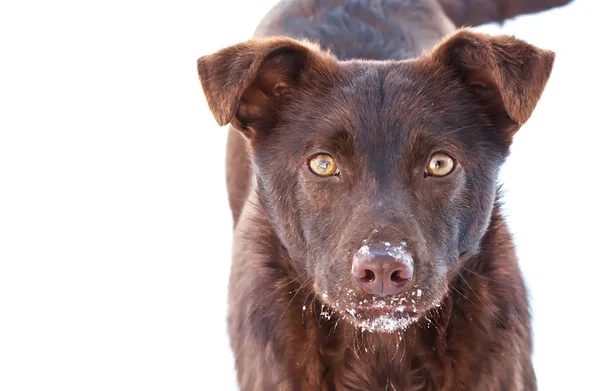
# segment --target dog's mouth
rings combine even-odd
[[[430,308],[423,303],[424,293],[421,289],[416,288],[414,291],[405,293],[404,295],[381,298],[382,297],[372,296],[360,298],[356,297],[348,297],[327,306],[340,317],[354,325],[362,331],[392,333],[405,331],[409,326],[419,320],[422,314]],[[320,316],[330,317],[331,313],[324,309]]]
[[[346,313],[345,317],[353,323],[363,331],[376,332],[386,332],[388,333],[406,330],[411,324],[418,320],[418,310],[415,299],[409,299],[403,297],[386,300],[382,299],[366,300],[354,308],[345,308]]]

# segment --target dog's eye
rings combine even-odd
[[[334,160],[330,155],[324,154],[320,154],[313,157],[309,160],[309,166],[312,172],[320,176],[333,176],[339,174],[339,171],[336,164]]]
[[[455,165],[454,159],[445,153],[441,152],[437,152],[432,155],[427,165],[426,170],[426,175],[431,176],[442,177],[447,175],[451,173]]]

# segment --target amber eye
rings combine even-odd
[[[441,177],[445,176],[451,173],[454,167],[455,163],[452,157],[442,152],[437,152],[431,156],[426,168],[426,175]]]
[[[320,176],[333,176],[339,174],[339,171],[336,164],[334,160],[330,155],[324,154],[316,155],[309,160],[309,166],[312,172]]]

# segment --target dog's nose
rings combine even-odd
[[[414,269],[413,259],[407,251],[404,245],[398,246],[391,246],[388,242],[374,245],[363,245],[353,258],[352,269],[352,275],[355,280],[366,293],[381,296],[386,296],[400,293],[412,278]]]

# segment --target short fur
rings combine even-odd
[[[550,75],[555,54],[509,36],[494,37],[462,29],[452,33],[455,24],[494,21],[567,3],[563,1],[353,0],[284,0],[269,13],[257,30],[257,38],[198,59],[198,71],[208,104],[220,126],[231,123],[228,145],[227,181],[235,228],[232,270],[229,291],[229,332],[236,361],[238,380],[242,390],[536,390],[536,380],[531,361],[532,341],[527,295],[509,233],[498,206],[497,176],[516,131],[530,118]],[[415,275],[409,287],[400,294],[381,298],[364,293],[350,276],[352,259],[363,243],[403,243],[415,261]],[[453,157],[456,166],[448,176],[437,178],[423,174],[430,156],[440,150]],[[307,163],[318,152],[334,156],[340,175],[324,178],[311,172]],[[383,306],[397,308],[393,314],[381,313]]]

